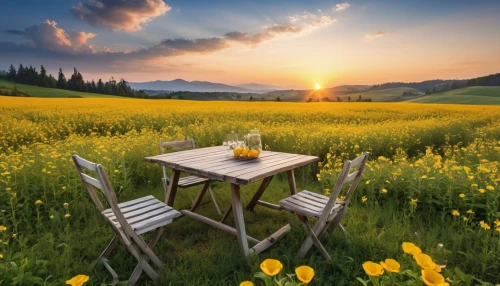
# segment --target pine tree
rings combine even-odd
[[[42,87],[49,87],[48,79],[45,67],[42,64],[41,67],[40,74],[39,76],[38,85]]]
[[[67,81],[63,72],[61,68],[59,70],[57,83],[56,86],[57,88],[62,89],[66,89],[67,87]]]
[[[25,69],[21,63],[17,71],[16,79],[18,83],[24,83],[26,75]]]
[[[7,79],[15,82],[16,80],[16,70],[13,66],[12,64],[11,64],[8,71],[7,78]]]
[[[97,93],[104,93],[104,84],[101,79],[99,79],[97,85]]]

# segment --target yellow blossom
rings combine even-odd
[[[71,216],[68,212],[66,215],[65,213],[65,216],[63,217],[68,218]]]
[[[489,185],[485,187],[487,188],[485,189],[492,191],[496,190],[495,189],[493,186]]]
[[[388,190],[384,188],[381,190],[381,193],[385,193],[384,194],[388,192]]]
[[[239,286],[254,286],[254,284],[250,281],[244,281],[240,283]]]
[[[75,276],[69,280],[66,281],[66,284],[68,284],[72,286],[80,286],[82,285],[89,280],[89,276],[85,275],[77,275]]]
[[[367,185],[371,184],[370,183],[370,180],[368,180],[364,183]]]
[[[381,264],[384,268],[386,270],[390,272],[399,272],[400,270],[400,265],[396,260],[392,259],[387,259],[384,261],[380,262],[380,266]]]
[[[485,193],[485,190],[482,188],[481,187],[478,191],[481,193]]]
[[[464,216],[463,219],[464,221],[468,221],[468,218]]]
[[[495,226],[496,227],[500,227],[500,220],[496,219],[494,222]]]
[[[362,266],[368,276],[380,276],[384,273],[384,269],[383,266],[377,263],[375,263],[371,261],[366,261],[368,262],[364,262]]]
[[[361,199],[361,200],[363,203],[367,201],[368,200],[366,196],[363,196]]]
[[[282,263],[278,260],[274,259],[267,259],[263,261],[260,266],[261,270],[267,275],[269,276],[273,276],[277,275],[281,271],[283,267]]]
[[[39,206],[40,205],[42,204],[42,201],[40,200],[36,200],[35,205]]]
[[[0,232],[7,230],[7,229],[4,225],[0,225]]]
[[[427,286],[436,286],[440,284],[445,282],[444,278],[442,275],[435,271],[429,270],[423,270],[421,271],[422,277],[422,279]]]
[[[451,212],[453,216],[460,216],[460,212],[458,210],[454,210]]]
[[[465,194],[461,193],[460,195],[459,193],[459,197],[463,199],[464,197],[465,199]]]
[[[423,179],[427,179],[427,177],[428,176],[424,175],[420,177]]]
[[[418,199],[415,199],[411,198],[411,202],[409,202],[413,205],[416,205],[418,201]]]
[[[471,209],[470,208],[467,212],[467,214],[474,214],[474,211]]]
[[[477,188],[478,186],[478,184],[474,183],[475,184],[471,184],[472,189],[473,188]]]
[[[0,259],[3,259],[4,257],[2,253],[0,253]]]
[[[295,269],[295,273],[296,273],[298,279],[302,282],[307,284],[308,283],[312,280],[315,274],[315,273],[314,269],[308,266],[304,265],[305,266],[301,266]]]
[[[7,190],[5,191],[11,191],[11,188],[9,187],[5,189]]]
[[[414,255],[417,254],[422,253],[421,249],[419,247],[412,243],[408,242],[403,242],[402,244],[402,248],[404,252],[410,254]]]
[[[490,230],[492,228],[488,225],[490,224],[485,223],[484,221],[480,221],[479,225],[482,226],[480,227],[486,230]]]

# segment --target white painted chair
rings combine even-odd
[[[117,198],[102,165],[88,161],[74,154],[72,157],[83,183],[88,191],[91,198],[107,222],[115,233],[114,237],[98,259],[96,263],[101,262],[113,277],[114,281],[118,282],[118,276],[108,263],[107,259],[120,240],[128,250],[138,261],[138,263],[133,272],[128,282],[128,285],[135,285],[143,270],[152,280],[156,280],[160,277],[150,264],[151,261],[157,268],[161,268],[163,264],[153,251],[155,246],[164,230],[164,226],[170,223],[182,214],[152,196],[147,196],[126,202],[118,203]],[[111,208],[105,209],[94,188],[102,190],[108,203]],[[149,243],[145,242],[141,235],[154,230]],[[84,172],[83,168],[91,171],[97,173],[97,178],[91,177]]]
[[[340,223],[341,220],[347,212],[351,198],[359,183],[369,156],[369,152],[365,152],[364,154],[351,161],[347,160],[344,165],[339,175],[334,188],[331,192],[330,197],[308,191],[305,190],[280,201],[279,205],[283,208],[296,214],[299,218],[308,233],[308,237],[304,242],[298,252],[298,257],[304,257],[312,246],[314,244],[319,250],[325,259],[331,261],[331,257],[320,242],[320,240],[325,233],[333,231],[338,226],[345,234],[345,230]],[[346,194],[344,201],[336,201],[345,184],[352,183]],[[318,218],[316,224],[312,227],[308,218]]]
[[[196,208],[200,205],[201,201],[205,194],[208,189],[208,191],[210,196],[219,215],[223,215],[222,214],[210,186],[210,180],[199,176],[192,175],[188,176],[179,178],[178,185],[179,188],[186,188],[198,185],[203,185],[201,189],[193,203],[190,209],[191,212],[194,212]],[[167,152],[171,152],[194,149],[196,148],[194,140],[192,139],[180,141],[165,141],[162,139],[160,139],[160,150],[161,154],[165,154]],[[162,179],[165,192],[166,194],[170,179],[167,174],[167,168],[164,166],[162,166],[163,170],[163,177]]]

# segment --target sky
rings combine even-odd
[[[2,14],[0,18],[0,70],[7,70],[11,63],[17,68],[20,64],[37,66],[44,65],[48,72],[55,75],[61,67],[68,78],[75,66],[83,75],[85,80],[101,78],[105,81],[112,76],[134,82],[178,79],[208,81],[234,85],[250,83],[257,83],[289,88],[311,88],[317,83],[324,87],[346,84],[375,84],[398,81],[412,82],[433,79],[464,79],[500,72],[500,0],[463,1],[459,0],[422,1],[357,1],[302,0],[274,1],[138,0],[5,0],[0,3]]]

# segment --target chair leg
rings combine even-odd
[[[115,234],[113,238],[105,249],[94,264],[93,264],[92,268],[103,258],[108,258],[108,257],[115,248],[116,247],[120,237]]]
[[[301,251],[304,252],[302,256],[299,255],[299,257],[302,257],[305,255],[310,248],[310,246],[306,249],[305,250],[304,246],[308,240],[309,239],[311,239],[313,243],[318,249],[322,255],[327,261],[331,261],[332,260],[330,256],[319,240],[314,231],[311,227],[309,223],[309,222],[305,216],[301,216],[301,221],[306,229],[308,233],[308,238],[304,243],[299,251],[300,254]]]
[[[141,262],[139,262],[135,268],[129,280],[128,285],[133,285],[137,282],[141,275],[143,270]],[[155,247],[164,230],[164,226],[156,230],[152,236],[151,240],[148,245],[152,251]],[[143,255],[143,259],[146,259],[147,257]]]
[[[153,260],[151,256],[147,253],[141,255],[141,248],[134,244],[127,246],[129,251],[138,261],[138,263],[131,277],[130,277],[128,285],[133,285],[137,282],[143,270],[152,280],[156,280],[160,277],[147,261],[148,257]]]
[[[222,216],[222,214],[215,198],[212,190],[210,186],[208,189],[208,190],[212,200],[216,209],[218,214],[221,216]]]

